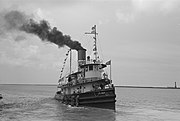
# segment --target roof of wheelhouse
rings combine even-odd
[[[81,68],[91,65],[102,65],[102,69],[103,68],[107,67],[106,64],[101,64],[95,63],[92,63],[88,64],[80,65]]]

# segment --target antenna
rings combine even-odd
[[[94,35],[93,40],[94,38],[94,48],[93,49],[95,57],[95,59],[96,61],[98,57],[97,54],[98,54],[97,51],[97,40],[96,35],[98,35],[98,33],[96,31],[96,26],[95,24],[92,28],[92,31],[91,32],[87,32],[84,34],[90,34]]]

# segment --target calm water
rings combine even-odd
[[[44,86],[22,85],[0,85],[0,93],[3,94],[4,99],[0,101],[0,120],[3,121],[63,121],[180,121],[180,90],[162,89],[147,89],[125,88],[116,88],[117,100],[116,105],[117,111],[115,112],[101,109],[72,107],[64,105],[53,99],[53,97],[56,91],[56,86]]]

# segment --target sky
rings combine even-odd
[[[87,49],[87,55],[92,55],[93,41],[92,37],[84,34],[86,32],[90,32],[92,27],[96,24],[98,33],[97,40],[99,57],[105,62],[112,60],[112,77],[114,85],[155,86],[174,86],[174,82],[177,82],[177,86],[180,85],[180,0],[0,0],[0,26],[3,26],[3,21],[2,16],[5,11],[18,10],[32,17],[37,21],[44,19],[48,21],[51,27],[56,27],[62,32],[67,35],[70,35],[72,39],[80,42],[83,47]],[[3,29],[0,29],[0,84],[56,84],[59,78],[61,69],[69,47],[63,47],[59,48],[54,44],[46,42],[42,42],[37,36],[23,32],[15,31],[7,31],[3,32]],[[77,65],[77,52],[73,49],[73,63]],[[64,73],[69,72],[66,69]]]

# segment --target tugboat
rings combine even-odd
[[[102,59],[101,61],[98,55],[96,43],[96,34],[97,36],[96,30],[96,26],[95,24],[92,28],[92,32],[84,34],[93,34],[94,44],[93,52],[94,58],[91,59],[90,55],[86,57],[86,49],[81,49],[77,50],[78,56],[78,70],[72,74],[71,69],[71,48],[66,55],[70,55],[70,73],[62,78],[62,74],[61,72],[60,78],[58,82],[57,91],[55,95],[55,98],[65,104],[73,106],[82,107],[91,107],[107,109],[114,110],[115,112],[115,105],[116,99],[115,101],[116,96],[115,92],[115,88],[112,82],[111,77],[111,60],[104,63],[103,63]],[[105,73],[104,69],[109,66],[110,66],[110,78],[109,78],[107,73]]]

